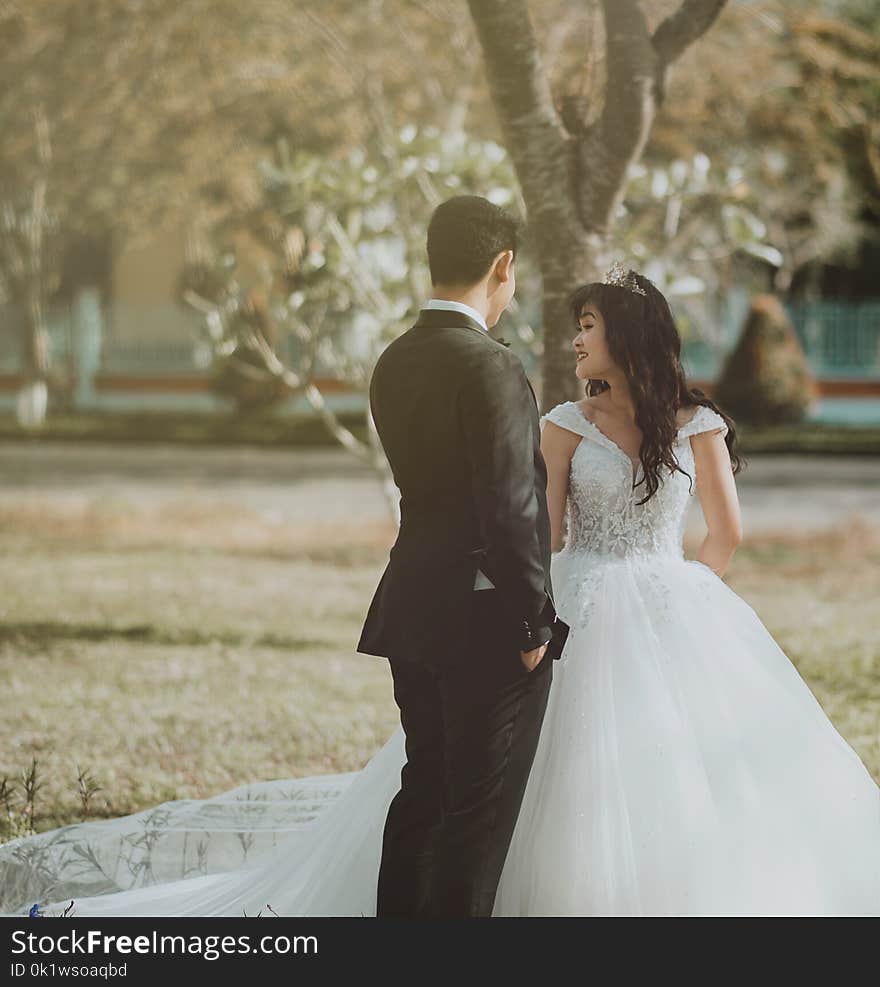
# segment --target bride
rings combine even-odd
[[[668,305],[650,280],[621,271],[611,284],[584,285],[571,296],[577,376],[588,384],[585,399],[560,403],[541,419],[554,549],[552,576],[558,613],[571,629],[555,674],[540,741],[497,894],[494,915],[880,915],[880,796],[877,786],[750,607],[722,580],[740,536],[733,423],[684,379],[679,360],[680,342]],[[39,902],[44,914],[59,914],[73,900],[73,915],[254,915],[269,909],[280,915],[372,915],[386,809],[397,790],[405,753],[400,729],[359,773],[249,785],[214,799],[168,803],[124,819],[70,826],[0,846],[0,909],[20,915]],[[682,536],[689,500],[697,495],[709,530],[694,562],[683,559]]]

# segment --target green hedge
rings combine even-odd
[[[281,418],[276,416],[235,417],[212,414],[186,414],[153,412],[133,414],[54,416],[37,432],[20,429],[11,417],[0,418],[0,441],[74,441],[119,442],[130,444],[157,442],[203,445],[300,446],[334,446],[335,442],[321,422],[314,419]],[[794,425],[755,426],[738,423],[738,431],[745,454],[778,453],[814,453],[880,455],[880,427],[851,427],[810,423]],[[340,420],[365,442],[366,429],[361,415],[343,415]]]
[[[65,440],[132,443],[145,442],[221,445],[231,444],[264,446],[299,445],[318,446],[335,444],[323,424],[313,417],[305,418],[283,417],[268,415],[229,415],[206,413],[147,412],[64,415],[51,416],[39,430],[21,429],[11,417],[0,418],[0,440],[22,439],[26,441]],[[342,415],[339,419],[360,438],[366,441],[366,429],[362,415]]]

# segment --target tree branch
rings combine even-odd
[[[646,20],[639,0],[601,0],[605,24],[607,76],[604,105],[600,119],[578,144],[582,179],[577,190],[579,210],[586,228],[601,232],[607,230],[613,221],[615,211],[623,194],[630,165],[638,159],[647,141],[655,114],[654,92],[656,58]]]
[[[686,49],[708,31],[725,5],[726,0],[684,0],[678,10],[661,22],[651,39],[657,55],[662,73],[674,61],[681,56]]]
[[[468,0],[468,5],[481,43],[491,94],[532,220],[536,213],[563,223],[568,218],[559,214],[559,196],[553,192],[569,185],[572,144],[554,107],[547,77],[532,28],[526,0]]]
[[[601,0],[605,24],[607,73],[605,103],[598,125],[580,144],[579,153],[582,175],[591,174],[591,180],[582,180],[579,189],[579,210],[586,226],[601,231],[610,226],[623,193],[630,165],[639,159],[647,141],[662,97],[665,74],[668,65],[707,31],[727,0],[687,0],[650,35],[640,0]]]
[[[607,76],[605,101],[600,123],[602,139],[611,153],[617,156],[630,158],[636,148],[640,151],[653,120],[652,89],[656,56],[653,51],[646,21],[639,0],[602,0],[605,23]]]

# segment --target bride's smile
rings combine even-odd
[[[615,375],[616,365],[608,346],[605,323],[602,315],[594,304],[587,304],[583,308],[578,321],[579,331],[572,342],[576,357],[575,374],[581,380],[597,379],[607,380],[609,375]]]

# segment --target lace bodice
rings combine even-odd
[[[643,505],[637,504],[644,496],[644,484],[633,487],[634,465],[630,457],[595,425],[586,419],[576,403],[571,401],[557,405],[541,418],[541,427],[547,419],[583,438],[572,456],[567,503],[568,537],[565,553],[585,553],[616,558],[658,554],[682,557],[684,525],[690,498],[696,492],[696,479],[690,435],[721,429],[723,435],[727,430],[724,421],[715,411],[700,405],[691,419],[679,429],[675,452],[680,466],[694,481],[679,472],[664,477],[657,492]],[[641,480],[643,472],[639,462],[634,478]]]

